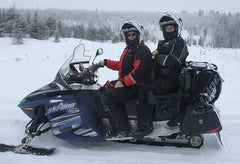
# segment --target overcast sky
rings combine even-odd
[[[16,8],[30,8],[37,9],[35,8],[42,9],[50,8],[67,9],[76,9],[95,10],[97,9],[101,11],[154,11],[163,12],[168,11],[175,12],[179,12],[183,10],[186,10],[190,12],[198,11],[199,9],[203,9],[206,11],[212,9],[222,12],[240,12],[240,0],[181,0],[0,0],[0,8],[10,8],[14,3]]]

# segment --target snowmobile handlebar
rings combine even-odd
[[[97,80],[97,75],[95,73],[100,67],[104,67],[103,66],[96,64],[94,64],[90,66],[87,68],[82,69],[80,73],[78,72],[74,66],[76,64],[80,64],[80,62],[76,63],[74,63],[70,64],[70,66],[69,79],[73,82],[89,85],[90,84],[95,84],[97,82],[96,78]]]
[[[82,65],[87,64],[89,64],[90,58],[88,61],[84,61],[74,62],[69,65],[70,69],[69,73],[65,77],[66,82],[71,84],[72,83],[78,83],[87,85],[94,84],[97,82],[98,78],[97,74],[95,73],[100,67],[104,67],[98,64],[94,64],[94,60],[95,60],[97,56],[102,55],[103,51],[103,49],[101,48],[99,48],[96,53],[94,58],[92,62],[92,65],[87,68],[86,68]],[[75,51],[78,51],[75,49],[74,53],[75,55]],[[83,47],[77,46],[81,48]],[[84,57],[84,52],[83,55]]]

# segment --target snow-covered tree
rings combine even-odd
[[[4,30],[5,32],[4,27],[3,23],[0,23],[0,37],[3,37],[4,35]]]
[[[54,41],[55,43],[59,43],[60,41],[60,33],[57,25],[54,33]]]
[[[17,14],[14,25],[13,26],[13,33],[12,31],[13,42],[11,43],[16,44],[23,44],[24,30],[24,26],[22,17],[21,17],[18,15]]]
[[[48,38],[49,33],[48,29],[42,21],[39,21],[38,15],[37,12],[35,12],[33,22],[31,29],[30,36],[33,38],[43,40]]]
[[[97,29],[94,27],[90,27],[87,29],[86,38],[87,39],[93,41],[95,40],[97,32]]]
[[[99,27],[101,28],[97,29],[95,37],[94,35],[90,36],[94,39],[93,40],[103,41],[102,42],[104,41],[111,40],[112,33],[111,29],[105,26],[103,27]]]
[[[55,18],[51,16],[51,17],[48,18],[46,22],[46,26],[48,27],[49,31],[49,37],[53,36],[57,28],[56,27],[56,22]]]
[[[61,21],[58,21],[57,25],[59,30],[60,34],[61,37],[66,38],[68,35],[68,33],[64,25]]]
[[[73,37],[75,38],[78,38],[85,39],[85,29],[83,25],[78,25],[73,27],[74,31],[73,29],[74,33]]]
[[[61,38],[70,37],[101,41],[110,40],[115,42],[119,39],[118,37],[120,29],[124,21],[130,18],[136,20],[142,24],[146,31],[146,35],[145,40],[156,41],[159,39],[159,28],[158,21],[162,13],[152,12],[145,12],[144,14],[137,12],[121,12],[85,11],[78,10],[78,11],[54,9],[39,10],[35,11],[31,9],[27,10],[16,9],[14,6],[9,9],[0,9],[0,37],[11,36],[17,31],[13,29],[16,25],[15,19],[17,14],[21,15],[24,19],[23,21],[24,29],[24,36],[29,36],[38,39],[46,39],[53,36],[57,25]],[[188,44],[199,44],[206,46],[237,48],[240,48],[240,35],[239,31],[240,25],[240,13],[221,13],[213,10],[207,11],[199,10],[199,12],[191,13],[184,11],[177,15],[182,18],[184,24],[183,29],[187,31],[190,37],[186,36],[189,40]],[[197,38],[201,36],[201,43]]]
[[[4,17],[1,9],[0,12],[0,37],[3,37],[4,31],[4,21],[3,19]]]
[[[198,45],[204,47],[204,40],[202,36],[200,36],[198,40]]]
[[[226,30],[227,26],[227,20],[223,18],[222,17],[217,26],[217,27],[214,32],[213,44],[214,44],[213,46],[217,48],[222,47],[226,47],[227,39],[228,39]]]
[[[116,35],[116,34],[112,36],[112,43],[116,43],[120,41],[121,37],[120,39],[120,35]]]

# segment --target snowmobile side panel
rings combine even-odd
[[[52,103],[47,104],[45,108],[53,134],[57,137],[67,140],[74,141],[100,141],[104,140],[104,136],[100,134],[99,130],[101,125],[100,123],[100,119],[97,113],[97,109],[95,101],[96,91],[86,90],[81,90],[76,92],[75,91],[75,95],[65,95],[61,97],[58,101],[51,99]]]

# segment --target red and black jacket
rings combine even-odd
[[[114,61],[109,59],[105,59],[105,65],[109,68],[113,70],[117,70],[118,72],[118,80],[123,82],[123,85],[128,86],[136,85],[143,86],[146,84],[150,71],[151,53],[149,49],[144,43],[144,41],[141,42],[141,43],[133,47],[131,47],[127,46],[124,50],[121,56],[119,61]]]

